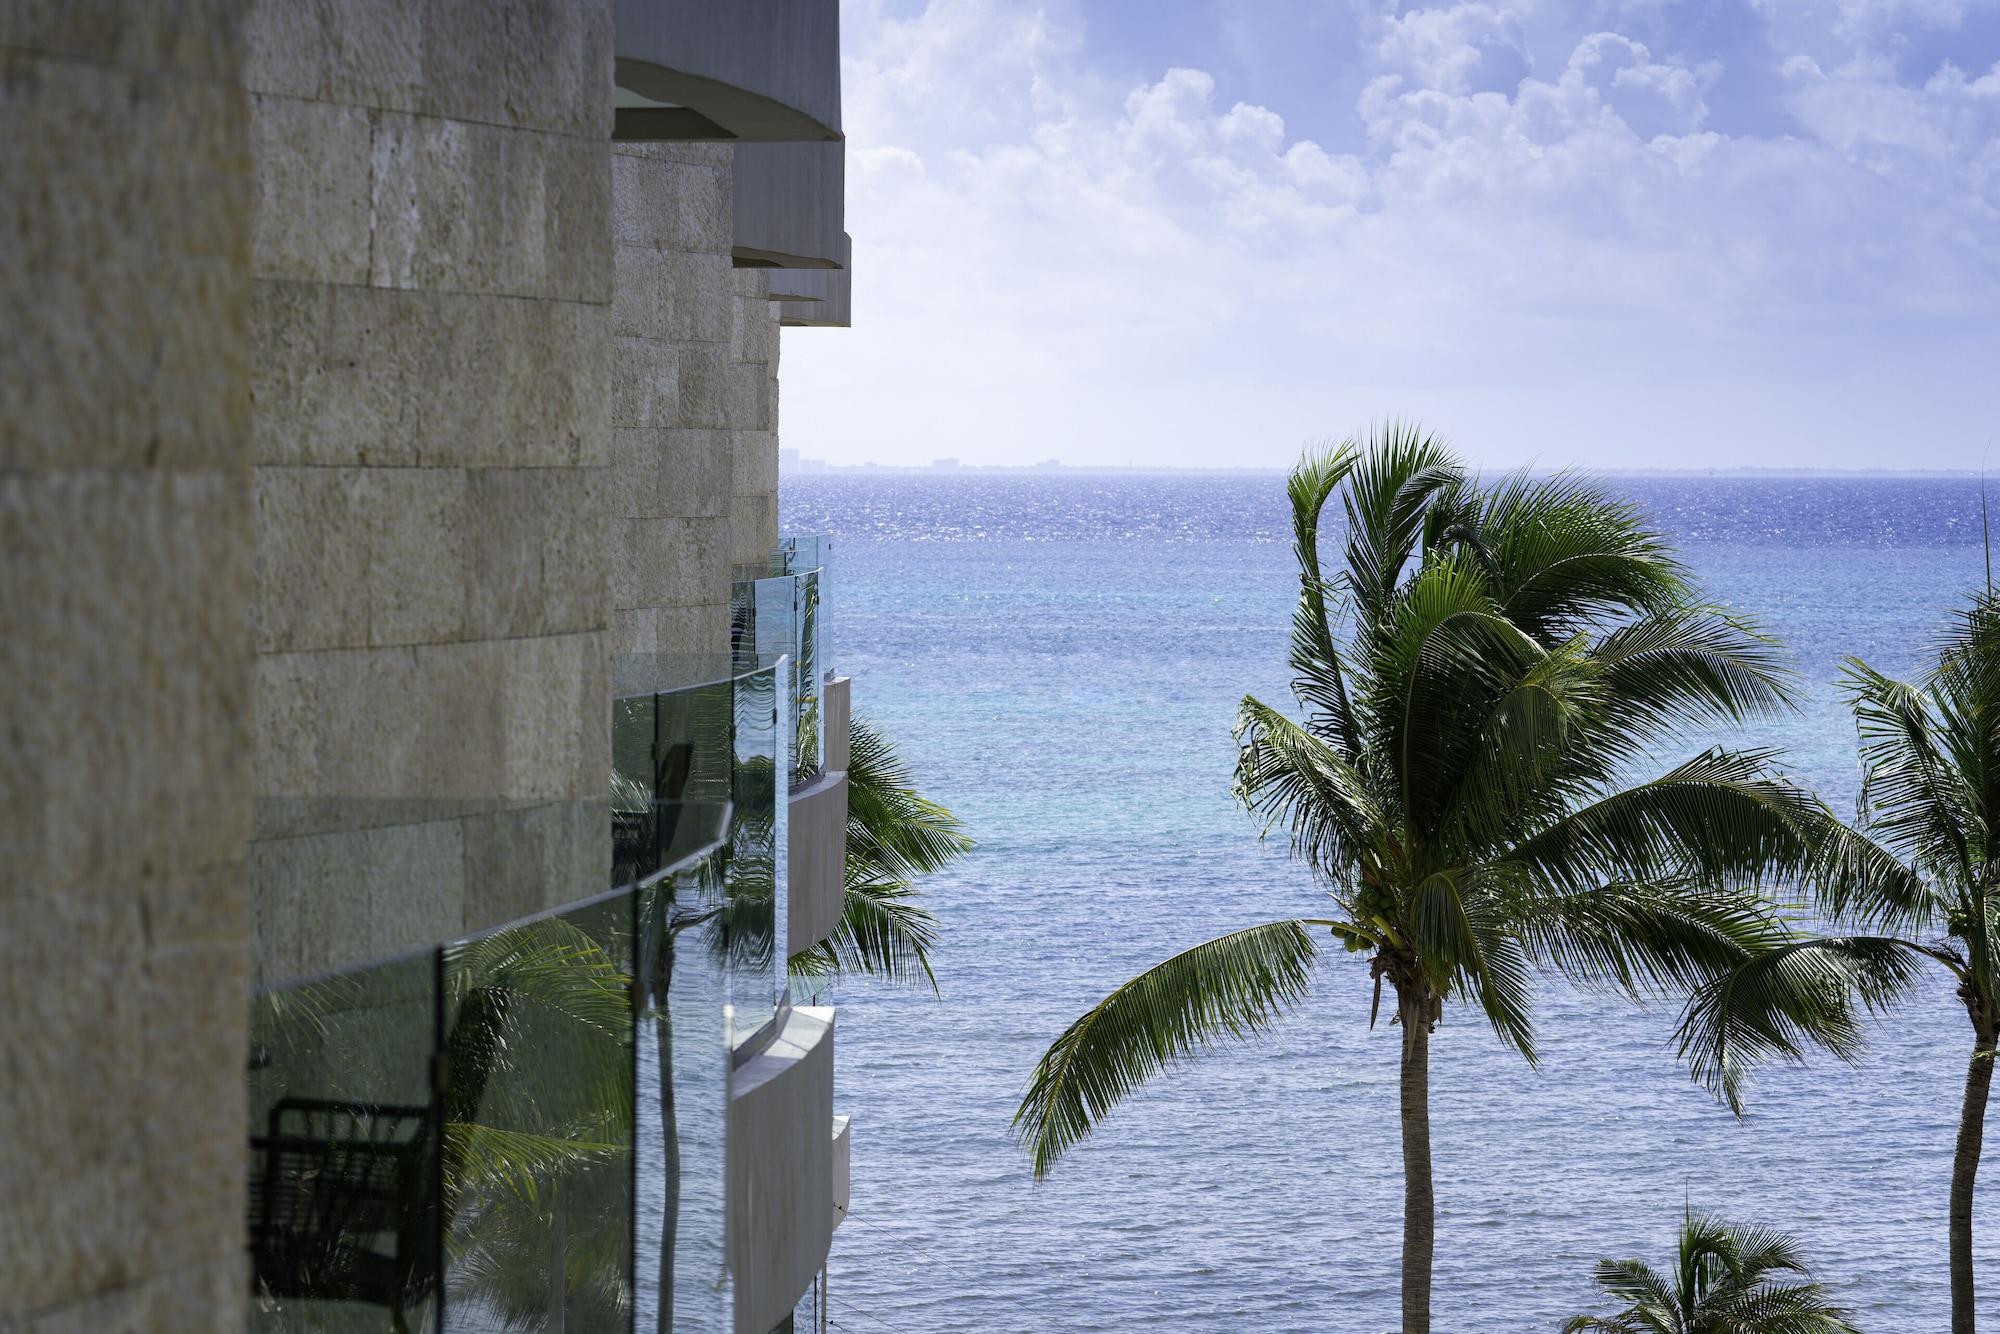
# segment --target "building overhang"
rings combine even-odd
[[[851,326],[851,243],[844,233],[840,245],[841,267],[837,269],[774,269],[770,271],[769,297],[778,305],[779,322],[782,327],[831,327],[846,328]]]
[[[733,212],[732,259],[737,267],[828,270],[843,266],[845,143],[745,144],[733,154]]]
[[[839,0],[617,0],[615,27],[615,79],[619,94],[613,138],[618,140],[719,139],[753,143],[840,140]]]

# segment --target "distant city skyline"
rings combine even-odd
[[[805,458],[924,467],[949,456],[966,466],[1283,466],[1309,441],[1348,434],[1391,414],[1421,419],[1485,467],[1979,469],[1998,439],[1991,372],[2000,349],[2000,4],[1979,0],[1839,0],[1818,4],[1497,0],[1398,10],[1365,3],[937,0],[927,5],[860,0],[843,6],[856,321],[839,339],[801,330],[784,340],[785,444]]]

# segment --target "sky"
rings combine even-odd
[[[783,445],[835,463],[923,464],[947,455],[971,464],[1286,466],[1303,448],[1393,417],[1419,421],[1486,466],[1979,468],[2000,439],[2000,0],[1493,0],[1419,7],[1346,0],[846,0],[842,7],[848,228],[853,238],[853,328],[788,330],[782,344]]]

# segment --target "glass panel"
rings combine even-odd
[[[822,696],[821,606],[820,573],[817,569],[795,575],[796,623],[796,681],[798,721],[794,769],[794,785],[809,783],[822,772],[824,751]]]
[[[725,1015],[727,958],[718,926],[726,904],[728,851],[719,847],[641,892],[639,903],[639,983],[636,1241],[636,1330],[723,1331],[731,1327],[731,1291],[725,1263],[724,1223],[726,1108],[729,1055]]]
[[[442,1171],[447,1303],[446,1334],[497,1334],[542,1329],[570,1334],[629,1329],[633,1303],[634,1087],[633,950],[635,895],[625,892],[447,946],[443,965],[445,1089]]]
[[[438,953],[432,950],[373,966],[266,991],[251,998],[249,1078],[251,1145],[248,1230],[252,1265],[251,1329],[258,1331],[428,1329],[437,1321],[439,1169],[432,1074],[439,1020]]]
[[[688,858],[702,855],[726,837],[732,778],[733,680],[728,658],[649,655],[619,660],[613,671],[618,695],[613,704],[613,885],[636,884]]]
[[[786,993],[782,943],[787,935],[789,766],[784,741],[794,727],[790,692],[781,685],[789,678],[790,658],[779,658],[775,663],[737,677],[735,695],[735,751],[733,801],[727,877],[730,932],[732,1041],[760,1031],[772,1018]]]

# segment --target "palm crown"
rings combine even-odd
[[[1676,1266],[1665,1276],[1638,1260],[1604,1260],[1595,1267],[1594,1280],[1607,1295],[1626,1305],[1613,1317],[1579,1315],[1562,1326],[1567,1334],[1856,1334],[1847,1312],[1830,1304],[1820,1284],[1786,1279],[1808,1277],[1810,1270],[1796,1243],[1782,1234],[1763,1229],[1732,1226],[1713,1217],[1689,1213],[1681,1229]]]
[[[1855,658],[1848,661],[1843,679],[1857,718],[1863,775],[1857,833],[1847,840],[1852,855],[1820,885],[1822,908],[1848,934],[1799,940],[1737,965],[1698,990],[1683,1021],[1682,1041],[1700,1075],[1740,1106],[1743,1077],[1761,1059],[1802,1059],[1810,1039],[1852,1060],[1862,1040],[1848,997],[1878,1009],[1909,993],[1927,965],[1937,965],[1953,980],[1973,1031],[1950,1190],[1949,1239],[1954,1334],[1970,1334],[1975,1327],[1974,1195],[2000,1025],[2000,898],[1992,833],[2000,823],[2000,601],[1989,591],[1964,612],[1936,648],[1932,665],[1913,683],[1893,679]]]
[[[1666,545],[1633,508],[1570,476],[1478,486],[1434,439],[1393,426],[1362,451],[1347,446],[1301,463],[1289,482],[1301,586],[1289,650],[1302,722],[1252,697],[1241,702],[1235,789],[1244,806],[1289,834],[1293,852],[1328,890],[1338,915],[1267,923],[1197,946],[1130,981],[1064,1031],[1037,1065],[1015,1123],[1041,1175],[1140,1081],[1218,1038],[1250,1035],[1306,993],[1320,930],[1368,957],[1377,985],[1391,984],[1403,1030],[1406,1182],[1405,1329],[1427,1329],[1430,1222],[1426,1043],[1446,1001],[1472,1002],[1505,1041],[1535,1060],[1529,977],[1539,968],[1632,992],[1687,989],[1788,938],[1749,888],[1857,853],[1823,804],[1776,773],[1766,752],[1708,748],[1642,783],[1621,780],[1686,726],[1715,726],[1789,702],[1774,645],[1743,623],[1698,601]],[[1337,492],[1345,512],[1344,568],[1330,577],[1320,563],[1320,520]]]

